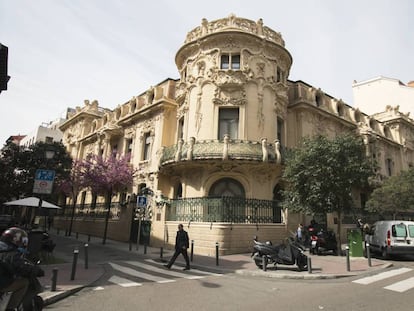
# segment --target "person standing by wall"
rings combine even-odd
[[[170,269],[171,267],[174,263],[179,254],[182,254],[186,262],[186,266],[183,270],[189,270],[190,268],[189,258],[187,252],[188,247],[189,249],[189,240],[188,233],[183,229],[183,225],[179,223],[176,238],[175,247],[175,251],[173,255],[168,264],[165,265],[166,268]]]

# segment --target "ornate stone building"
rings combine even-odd
[[[60,127],[64,134],[63,141],[74,158],[81,159],[91,152],[105,156],[115,151],[120,154],[131,153],[131,162],[138,170],[134,185],[127,193],[118,195],[120,204],[113,209],[114,218],[109,225],[109,237],[126,240],[130,238],[134,204],[122,204],[126,198],[132,198],[146,187],[153,190],[145,215],[146,219],[151,221],[150,243],[155,246],[173,244],[177,223],[183,222],[195,244],[194,252],[210,255],[214,254],[216,242],[220,245],[220,253],[233,253],[250,251],[252,236],[279,241],[291,233],[299,222],[306,221],[305,216],[290,214],[279,207],[280,191],[284,187],[281,179],[285,149],[296,147],[301,137],[318,134],[333,136],[347,131],[363,136],[368,156],[376,160],[380,166],[379,176],[394,175],[414,163],[413,142],[414,122],[391,106],[379,114],[368,115],[304,82],[288,80],[292,59],[281,34],[263,25],[262,19],[256,22],[231,15],[229,17],[213,21],[202,20],[201,25],[189,32],[175,59],[180,78],[176,80],[167,79],[113,110],[99,108],[97,101],[87,101]],[[88,220],[89,210],[76,220],[79,232],[91,233],[92,225],[83,226]],[[354,196],[358,205],[363,205],[367,195],[356,190]],[[97,199],[84,192],[81,199],[84,204]],[[328,226],[332,225],[334,216],[328,218]],[[63,227],[65,220],[62,216],[60,222]]]

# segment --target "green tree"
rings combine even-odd
[[[382,216],[391,213],[394,220],[399,212],[414,208],[414,198],[413,194],[414,184],[414,168],[412,168],[407,171],[403,171],[398,175],[393,176],[386,179],[384,181],[379,187],[374,190],[366,204],[366,210],[370,212],[376,213]]]
[[[283,206],[293,211],[309,214],[324,213],[336,213],[338,217],[338,232],[341,232],[342,215],[353,208],[352,189],[360,189],[368,186],[368,178],[373,175],[372,163],[366,158],[363,143],[361,139],[348,135],[341,135],[331,140],[323,136],[304,139],[299,147],[288,154],[284,171],[283,178],[288,183],[283,195]],[[338,234],[340,248],[341,241],[340,234]]]
[[[55,170],[55,183],[66,178],[70,169],[72,161],[63,144],[55,142],[50,144],[39,142],[25,149],[12,143],[8,144],[3,148],[0,160],[1,175],[0,200],[4,202],[9,200],[33,195],[33,187],[36,169],[46,169]],[[54,150],[53,158],[47,159],[45,155],[47,150]],[[52,196],[56,197],[57,190]],[[57,201],[55,199],[51,201]]]

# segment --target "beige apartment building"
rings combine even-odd
[[[288,80],[292,58],[280,33],[266,27],[261,19],[256,22],[232,15],[213,21],[202,20],[201,25],[190,31],[175,58],[180,79],[167,79],[111,110],[100,107],[96,101],[87,101],[73,113],[60,128],[63,133],[63,142],[74,159],[83,159],[90,153],[108,155],[115,151],[122,155],[130,153],[131,163],[138,171],[132,188],[116,197],[119,203],[111,208],[112,216],[107,237],[127,241],[133,234],[136,195],[145,187],[152,190],[153,194],[147,196],[148,204],[142,217],[150,224],[150,245],[155,246],[170,246],[174,243],[177,224],[182,222],[193,241],[195,253],[213,255],[218,242],[221,254],[246,252],[251,250],[253,236],[278,242],[292,233],[299,222],[307,223],[311,216],[294,214],[280,208],[280,193],[283,188],[282,172],[285,150],[297,146],[302,137],[320,134],[332,137],[345,132],[351,132],[361,136],[365,142],[367,155],[377,161],[380,166],[378,177],[396,174],[414,164],[414,123],[409,117],[390,105],[384,112],[368,115],[302,81]],[[102,198],[93,198],[88,192],[83,191],[73,226],[77,232],[98,235],[103,233],[102,219],[92,217],[98,213],[91,201],[101,202]],[[357,205],[362,206],[368,195],[355,189],[354,197]],[[65,229],[69,219],[67,215],[56,219],[55,224]],[[334,228],[335,215],[327,215],[327,226]],[[342,234],[355,223],[345,225]]]

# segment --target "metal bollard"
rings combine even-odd
[[[72,267],[71,276],[70,280],[74,280],[75,279],[76,269],[77,262],[79,251],[80,250],[75,249],[73,253],[73,260]]]
[[[88,241],[89,243],[91,239],[91,235],[89,233],[88,237]]]
[[[85,256],[85,269],[88,269],[88,246],[87,242],[84,246]]]
[[[57,235],[59,235],[60,230],[61,229],[57,228]]]
[[[57,268],[53,268],[52,273],[52,277],[51,281],[52,280],[51,289],[52,293],[54,291],[56,291],[56,287],[57,281],[58,270]]]
[[[77,233],[76,231],[76,239],[78,239],[79,235],[78,231]]]
[[[193,255],[194,251],[193,253],[194,249],[194,240],[191,240],[191,244],[190,257],[190,261],[193,262]]]
[[[366,243],[366,251],[368,262],[368,266],[370,267],[372,266],[371,257],[370,251],[370,247],[369,243]]]
[[[350,263],[349,250],[349,246],[346,246],[346,258],[347,270],[349,273],[350,269]]]
[[[219,244],[220,243],[216,242],[216,266],[219,266]]]
[[[262,259],[262,265],[263,271],[267,271],[267,256],[263,256]]]
[[[144,254],[147,254],[147,244],[144,244]]]
[[[311,274],[312,274],[312,262],[310,257],[307,258],[308,273]]]
[[[163,256],[163,247],[160,247],[160,257],[162,260]]]

